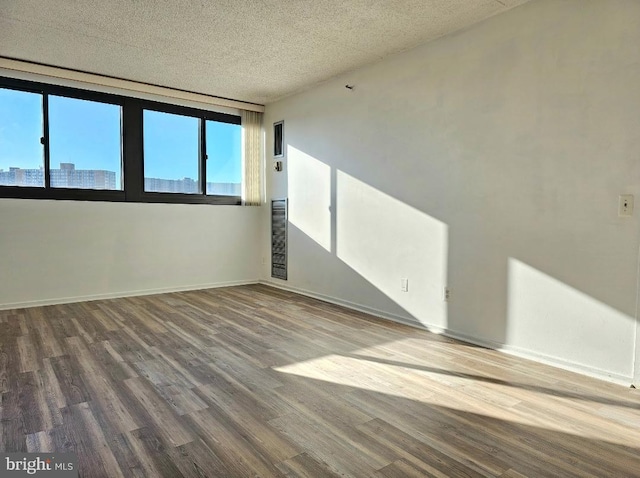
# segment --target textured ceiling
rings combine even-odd
[[[0,0],[0,56],[40,63],[125,79],[261,104],[267,103],[368,63],[463,28],[523,3],[528,0],[85,0]]]

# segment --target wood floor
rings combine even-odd
[[[0,312],[1,451],[77,452],[82,477],[360,476],[365,477],[458,476],[557,477],[640,476],[640,396],[639,392],[491,351],[264,286],[240,287],[101,301]]]

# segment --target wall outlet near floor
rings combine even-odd
[[[401,281],[401,291],[404,292],[408,292],[408,278],[402,278]]]
[[[451,291],[449,287],[444,287],[443,292],[443,301],[447,302],[450,300],[451,296]]]
[[[619,195],[619,206],[618,215],[621,217],[628,217],[632,216],[633,212],[634,204],[634,196],[629,194],[624,195]]]

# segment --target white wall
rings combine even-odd
[[[346,75],[314,89],[267,106],[266,125],[284,119],[287,154],[284,173],[267,172],[268,197],[290,196],[289,281],[271,282],[445,331],[450,334],[628,384],[633,376],[640,210],[631,218],[617,217],[618,194],[640,194],[640,2],[625,0],[536,0],[475,26]],[[400,278],[409,278],[409,292],[400,292]],[[451,288],[450,302],[441,300],[444,286]],[[268,243],[265,239],[263,254],[268,258]],[[266,151],[273,151],[270,134]],[[343,85],[354,84],[352,92]]]
[[[143,204],[95,202],[0,199],[0,309],[102,297],[109,297],[240,283],[256,281],[259,276],[260,207],[164,204]]]

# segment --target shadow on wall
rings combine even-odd
[[[441,296],[446,281],[447,225],[369,186],[353,177],[322,162],[289,145],[289,219],[291,224],[314,241],[316,245],[340,260],[395,303],[423,326],[446,328],[446,305]],[[409,279],[406,292],[401,290],[401,279]]]
[[[402,190],[383,191],[326,160],[288,144],[287,156],[290,236],[290,281],[294,286],[402,317],[435,331],[446,330],[455,335],[497,348],[505,346],[555,361],[559,361],[623,380],[632,376],[635,323],[631,314],[625,313],[623,295],[607,293],[608,284],[594,275],[593,251],[542,233],[530,234],[535,227],[520,228],[521,224],[509,222],[509,218],[496,219],[492,210],[485,215],[472,206],[461,212],[441,202],[434,203],[435,214],[421,206],[401,200]],[[529,263],[546,265],[566,279],[560,281]],[[403,279],[408,279],[407,290],[402,290]],[[451,298],[445,301],[445,290],[450,290]],[[396,183],[384,179],[386,185]]]

